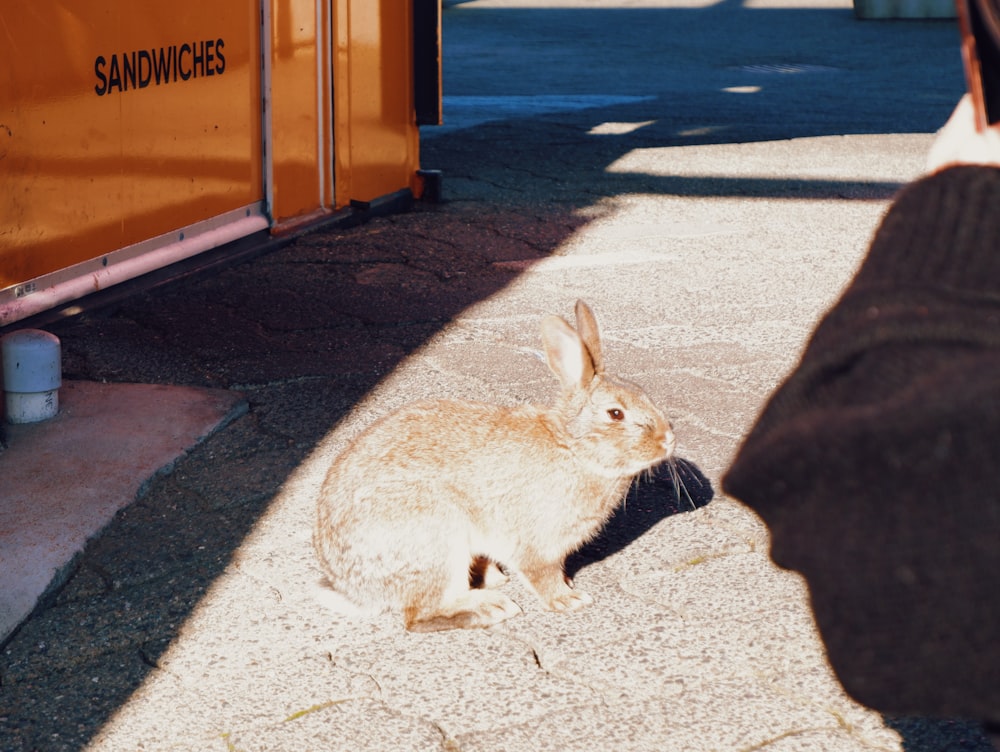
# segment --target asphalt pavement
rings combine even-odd
[[[884,717],[847,698],[826,663],[802,579],[770,563],[766,528],[749,510],[718,492],[720,476],[768,395],[792,367],[818,318],[848,282],[893,194],[922,172],[926,150],[964,89],[954,21],[860,21],[845,0],[471,0],[444,3],[445,126],[422,132],[422,167],[443,173],[443,201],[366,222],[307,234],[271,253],[165,285],[47,327],[62,341],[65,378],[80,382],[158,385],[231,396],[212,430],[194,429],[190,447],[148,479],[70,563],[36,609],[0,648],[0,748],[7,750],[381,750],[490,751],[983,751],[992,749],[974,726],[960,720]],[[556,385],[539,358],[539,322],[549,312],[570,316],[577,297],[590,302],[603,327],[608,369],[641,384],[674,422],[686,492],[661,475],[636,487],[604,535],[570,559],[569,570],[595,604],[570,614],[548,613],[515,580],[505,587],[525,613],[489,630],[407,634],[397,616],[359,618],[332,611],[309,543],[315,498],[325,467],[353,434],[390,409],[422,397],[476,398],[508,403],[551,400]]]

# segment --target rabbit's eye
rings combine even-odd
[[[625,416],[624,411],[618,408],[612,408],[607,410],[607,414],[612,420],[617,422],[624,420]]]

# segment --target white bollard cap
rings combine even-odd
[[[0,338],[0,353],[2,357],[3,388],[6,394],[5,408],[8,423],[31,423],[54,417],[58,412],[58,390],[61,385],[61,352],[59,338],[47,332],[27,329],[13,332]]]

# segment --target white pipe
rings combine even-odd
[[[54,417],[58,412],[58,391],[61,384],[61,348],[59,339],[51,333],[33,329],[22,329],[0,337],[0,349],[7,421],[14,424],[34,423]]]

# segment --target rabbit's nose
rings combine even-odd
[[[668,427],[665,431],[664,437],[662,441],[662,445],[664,449],[666,458],[673,456],[676,444],[676,439],[672,430]]]

